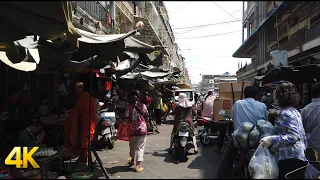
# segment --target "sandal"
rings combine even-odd
[[[128,158],[128,160],[127,164],[131,166],[135,165],[134,164],[133,160],[130,156],[130,158]]]
[[[142,167],[138,167],[140,168],[136,168],[136,172],[139,173],[143,171],[145,169]]]

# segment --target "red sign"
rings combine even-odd
[[[231,108],[231,104],[230,100],[224,100],[223,103],[223,109],[230,109]]]

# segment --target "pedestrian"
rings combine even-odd
[[[125,112],[125,122],[126,122],[132,125],[132,136],[130,139],[129,144],[130,150],[129,154],[130,156],[128,160],[128,164],[132,166],[136,163],[136,172],[140,172],[144,170],[144,168],[140,166],[140,163],[144,160],[143,158],[147,135],[147,127],[146,123],[148,120],[149,115],[148,112],[146,105],[140,102],[138,102],[138,95],[135,90],[128,95],[129,104]]]
[[[320,117],[320,82],[316,82],[312,87],[311,91],[313,96],[312,102],[306,106],[300,111],[302,118],[303,124],[305,131],[308,144],[308,147],[306,151],[306,156],[309,161],[316,161],[315,151],[317,151],[319,158],[320,148]]]
[[[213,114],[213,109],[214,101],[216,98],[213,90],[210,90],[207,95],[204,99],[202,103],[202,110],[201,114],[203,117],[207,117],[213,119],[214,119]]]
[[[300,97],[294,84],[290,82],[283,82],[279,84],[274,92],[274,98],[276,103],[280,108],[280,112],[277,117],[275,123],[275,130],[277,135],[264,137],[259,142],[265,147],[279,150],[278,163],[279,170],[279,174],[278,179],[285,179],[285,175],[288,173],[306,165],[307,165],[307,160],[305,156],[305,152],[307,143],[304,127],[303,129],[302,119],[300,114],[295,107],[300,103]],[[304,179],[305,169],[301,169],[301,170],[294,173],[294,179]]]
[[[267,109],[266,105],[256,100],[260,91],[254,86],[247,86],[244,90],[245,99],[236,101],[232,108],[231,116],[233,120],[234,129],[236,130],[240,127],[242,123],[247,122],[251,123],[256,124],[257,121],[262,119],[267,120]],[[217,176],[218,179],[222,179],[230,177],[230,171],[232,170],[233,162],[237,154],[238,154],[238,150],[235,146],[232,138],[228,141],[228,145],[222,157],[218,171]]]
[[[158,92],[155,101],[154,113],[157,125],[161,125],[162,119],[162,107],[163,109],[162,93],[160,92]]]

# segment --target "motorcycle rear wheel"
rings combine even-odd
[[[109,149],[113,149],[114,147],[115,140],[111,138],[112,139],[108,138],[107,141],[107,148]]]
[[[208,146],[212,144],[212,140],[206,136],[208,136],[209,129],[207,128],[205,128],[201,134],[199,134],[200,143],[204,146]]]

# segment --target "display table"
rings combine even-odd
[[[63,165],[63,162],[61,154],[57,153],[57,154],[47,157],[41,158],[35,158],[35,160],[39,165],[41,169],[41,178],[43,179],[47,178],[45,176],[46,165],[53,161],[58,160],[59,160],[60,164],[60,173],[61,173]]]

